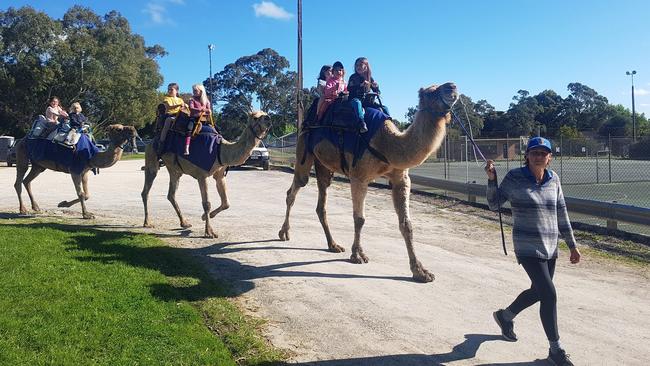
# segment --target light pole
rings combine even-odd
[[[213,94],[213,89],[212,76],[213,78],[212,69],[212,51],[214,47],[213,43],[208,45],[209,55],[209,84],[210,94],[209,92],[210,98],[210,102],[212,106]]]
[[[636,142],[636,122],[635,109],[634,88],[634,84],[633,82],[636,71],[634,70],[632,71],[626,71],[626,75],[630,75],[632,84],[631,88],[632,102],[632,109],[633,137],[633,142]]]
[[[297,4],[298,22],[297,46],[298,60],[297,91],[297,130],[300,131],[302,125],[303,119],[303,107],[302,103],[303,83],[303,66],[302,43],[302,0],[298,0]]]

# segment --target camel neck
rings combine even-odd
[[[384,152],[391,164],[400,169],[406,169],[420,164],[425,161],[432,152],[439,146],[446,133],[446,121],[445,117],[437,117],[427,111],[418,111],[415,116],[414,121],[408,129],[401,134],[398,134],[395,139],[391,139],[391,147],[381,150]]]
[[[112,142],[109,146],[106,151],[98,153],[90,161],[91,167],[104,168],[110,167],[120,160],[123,152],[123,148],[119,145]]]
[[[257,146],[258,142],[251,129],[248,125],[235,143],[223,143],[221,147],[221,163],[226,166],[235,166],[243,164],[250,155],[253,149]],[[220,164],[217,160],[214,164]]]

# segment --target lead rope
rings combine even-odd
[[[503,251],[506,256],[508,255],[505,242],[505,238],[503,226],[501,210],[500,201],[500,194],[498,184],[498,180],[495,168],[495,180],[497,184],[497,194],[498,214],[501,234]],[[469,139],[473,146],[475,155],[477,151],[478,153],[485,163],[487,163],[487,160],[476,143],[471,135],[464,126],[462,122],[452,110],[451,113],[454,120],[458,123]]]

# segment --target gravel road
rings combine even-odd
[[[520,341],[512,343],[501,340],[491,312],[508,304],[529,282],[513,256],[502,256],[498,223],[475,216],[453,202],[439,201],[434,205],[412,197],[411,211],[416,249],[420,261],[437,276],[434,282],[425,284],[412,282],[405,245],[398,229],[388,190],[370,188],[366,204],[366,223],[361,240],[371,263],[358,266],[347,261],[354,233],[349,186],[335,181],[329,191],[328,216],[336,242],[345,247],[346,253],[329,253],[315,211],[317,192],[314,178],[299,194],[292,213],[291,241],[281,242],[277,235],[284,219],[285,195],[293,176],[280,171],[234,170],[227,177],[231,207],[212,222],[220,238],[202,240],[201,203],[197,184],[191,177],[183,176],[177,196],[182,209],[194,228],[182,231],[171,206],[166,199],[168,176],[163,168],[153,186],[150,199],[154,229],[142,229],[143,214],[140,193],[143,184],[142,161],[125,161],[90,178],[91,197],[87,204],[98,219],[83,223],[158,234],[172,245],[193,249],[213,275],[232,283],[245,310],[268,321],[265,331],[271,343],[292,353],[291,362],[301,365],[544,365],[548,347],[539,319],[537,305],[518,316],[515,326]],[[577,365],[647,365],[650,359],[650,292],[648,268],[620,264],[587,255],[579,265],[568,264],[568,253],[562,252],[556,272],[561,342]],[[34,193],[46,215],[63,216],[81,223],[79,205],[62,211],[56,205],[75,196],[69,175],[47,171],[33,182]],[[5,217],[19,210],[13,186],[15,168],[0,167],[0,211]],[[212,204],[218,206],[218,196],[211,182]]]

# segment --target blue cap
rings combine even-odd
[[[529,139],[527,147],[526,152],[530,151],[532,149],[540,147],[544,148],[550,152],[552,152],[552,149],[550,141],[542,137],[533,137]]]

